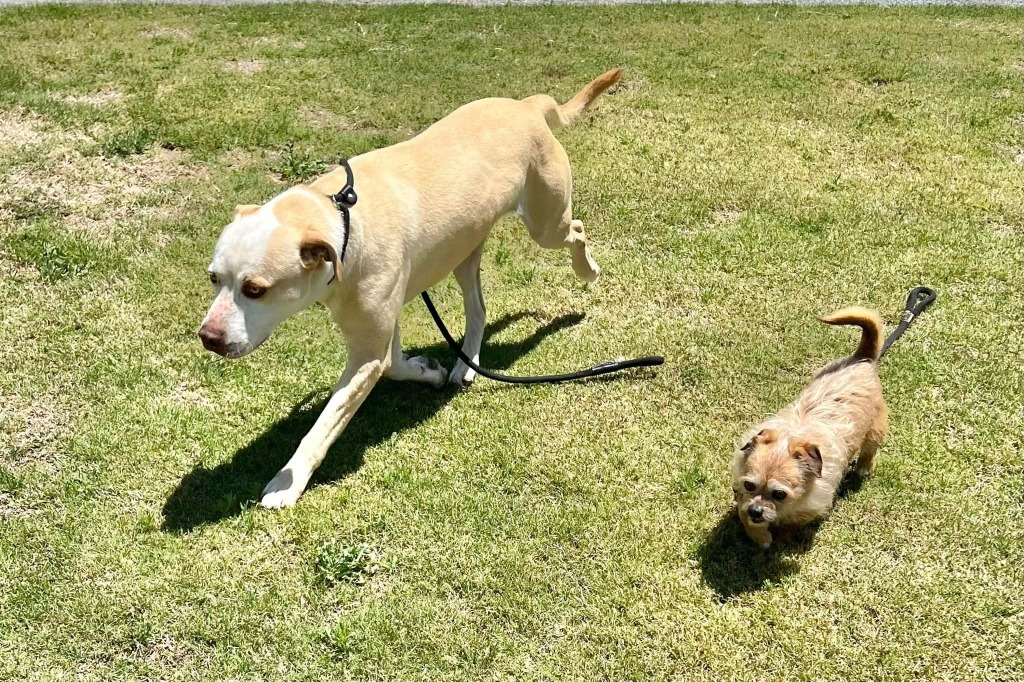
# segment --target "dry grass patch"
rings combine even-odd
[[[70,421],[67,415],[56,409],[52,402],[38,397],[31,400],[16,395],[0,395],[0,452],[4,453],[0,463],[18,469],[30,464],[40,465],[49,470],[53,471],[60,454],[57,444],[70,430]]]
[[[43,140],[47,126],[45,118],[20,108],[3,113],[3,125],[0,125],[0,159],[10,151],[17,150],[28,146],[40,144]]]
[[[141,31],[140,35],[149,38],[174,38],[189,42],[195,39],[191,30],[179,27],[174,28],[170,27],[156,27],[154,28]]]
[[[355,121],[344,114],[317,107],[304,107],[299,110],[299,114],[302,119],[315,126],[335,128],[341,130],[363,133],[373,135],[386,135],[397,136],[401,138],[412,137],[414,132],[411,128],[404,126],[388,129],[373,126],[361,121]]]
[[[100,107],[118,103],[124,100],[124,94],[117,91],[106,90],[93,93],[81,95],[67,95],[60,98],[65,104],[82,104]]]
[[[222,63],[223,70],[230,72],[248,75],[260,72],[265,69],[265,64],[263,61],[254,59],[244,59],[242,60],[229,60]]]
[[[152,203],[147,199],[169,184],[181,179],[204,180],[207,175],[205,168],[185,161],[181,152],[159,148],[151,149],[140,155],[110,158],[84,155],[75,149],[56,147],[48,155],[44,163],[12,168],[3,178],[10,191],[10,199],[0,208],[7,207],[8,219],[11,205],[26,203],[53,207],[65,227],[94,239],[109,240],[127,223],[145,219],[165,219],[175,216],[181,203],[174,196],[165,201]],[[0,209],[0,220],[4,220],[4,212]]]

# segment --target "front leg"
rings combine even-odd
[[[379,353],[354,353],[350,347],[349,362],[328,403],[310,431],[303,439],[294,455],[285,466],[267,485],[263,491],[260,502],[263,507],[280,508],[294,505],[306,487],[313,473],[322,462],[329,448],[338,437],[383,373],[386,365],[386,351]]]

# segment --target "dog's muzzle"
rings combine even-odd
[[[228,350],[226,343],[226,329],[207,324],[203,324],[198,333],[200,339],[205,349],[220,355],[226,355]]]

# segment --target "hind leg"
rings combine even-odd
[[[400,381],[414,381],[426,383],[439,387],[444,385],[448,375],[445,369],[434,359],[424,356],[411,357],[402,351],[399,326],[396,321],[393,333],[390,351],[390,362],[385,374],[390,379]]]
[[[569,248],[574,272],[583,280],[592,283],[598,279],[601,270],[592,257],[582,221],[573,219],[571,202],[572,184],[571,169],[567,155],[558,141],[551,136],[546,150],[538,156],[542,159],[531,166],[520,202],[520,213],[533,240],[545,249]]]
[[[869,475],[874,469],[877,451],[887,432],[887,414],[884,405],[867,434],[859,454],[855,469],[856,474],[861,477]]]
[[[483,338],[486,312],[484,303],[480,278],[480,266],[483,250],[483,243],[469,255],[470,256],[455,269],[453,273],[463,293],[466,324],[464,340],[462,350],[465,355],[472,359],[474,363],[479,364],[479,355]],[[470,385],[476,377],[476,371],[467,366],[460,358],[449,376],[449,383],[465,387]]]

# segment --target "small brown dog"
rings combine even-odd
[[[837,490],[857,452],[856,473],[863,477],[874,468],[875,454],[887,430],[887,414],[877,369],[883,331],[882,321],[878,313],[859,307],[849,307],[820,319],[829,325],[857,325],[863,330],[860,344],[851,357],[832,362],[820,371],[794,402],[750,432],[732,462],[732,478],[737,511],[748,535],[765,549],[771,545],[773,528],[802,526],[826,514],[831,509]]]

